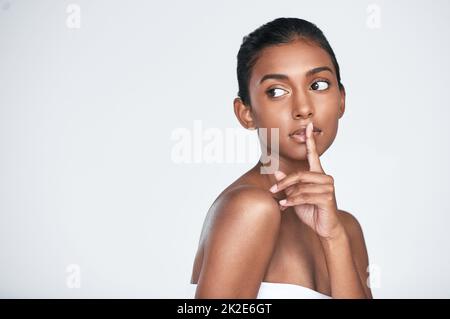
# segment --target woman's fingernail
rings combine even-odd
[[[270,191],[273,193],[277,191],[277,184],[276,184],[274,185],[270,188]]]
[[[284,205],[288,202],[286,201],[288,200],[284,199],[278,202],[282,205]]]

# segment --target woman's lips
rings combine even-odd
[[[305,143],[306,141],[306,129],[300,129],[295,131],[289,135],[291,138],[297,142],[301,143]],[[313,132],[313,136],[316,136],[321,134],[323,132],[319,129],[314,128]]]
[[[290,135],[292,135],[304,133],[306,132],[306,126],[303,126],[298,129],[290,133]],[[313,128],[313,132],[321,132],[321,129],[317,127],[314,126]]]

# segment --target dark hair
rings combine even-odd
[[[313,42],[326,51],[330,56],[335,69],[339,88],[343,88],[340,77],[339,66],[334,53],[326,38],[320,29],[314,24],[305,20],[297,18],[278,18],[263,25],[244,37],[237,56],[237,74],[239,89],[238,95],[246,106],[250,106],[250,98],[248,86],[252,69],[256,62],[263,48],[279,44],[288,43],[294,40],[299,39],[308,40]]]

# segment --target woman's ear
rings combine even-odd
[[[340,98],[339,115],[339,120],[342,117],[345,111],[345,100],[346,94],[344,85],[341,85],[340,90],[339,88],[340,94]]]
[[[236,97],[233,102],[234,106],[234,112],[238,120],[244,128],[252,130],[255,130],[256,128],[253,118],[252,114],[251,107],[244,104],[240,97]]]

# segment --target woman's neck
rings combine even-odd
[[[274,176],[274,172],[278,170],[281,171],[287,175],[297,171],[304,171],[309,170],[309,164],[307,160],[303,160],[289,161],[285,159],[280,158],[278,161],[278,165],[272,164],[275,162],[265,162],[264,164],[261,158],[251,170],[251,175],[258,180],[261,187],[269,189],[272,185],[276,183],[277,181]]]
[[[303,160],[294,160],[286,159],[282,157],[278,156],[274,159],[270,156],[264,158],[261,156],[258,162],[255,167],[259,169],[262,174],[267,174],[272,175],[276,170],[281,171],[287,175],[297,171],[309,171],[309,164],[307,159]]]

